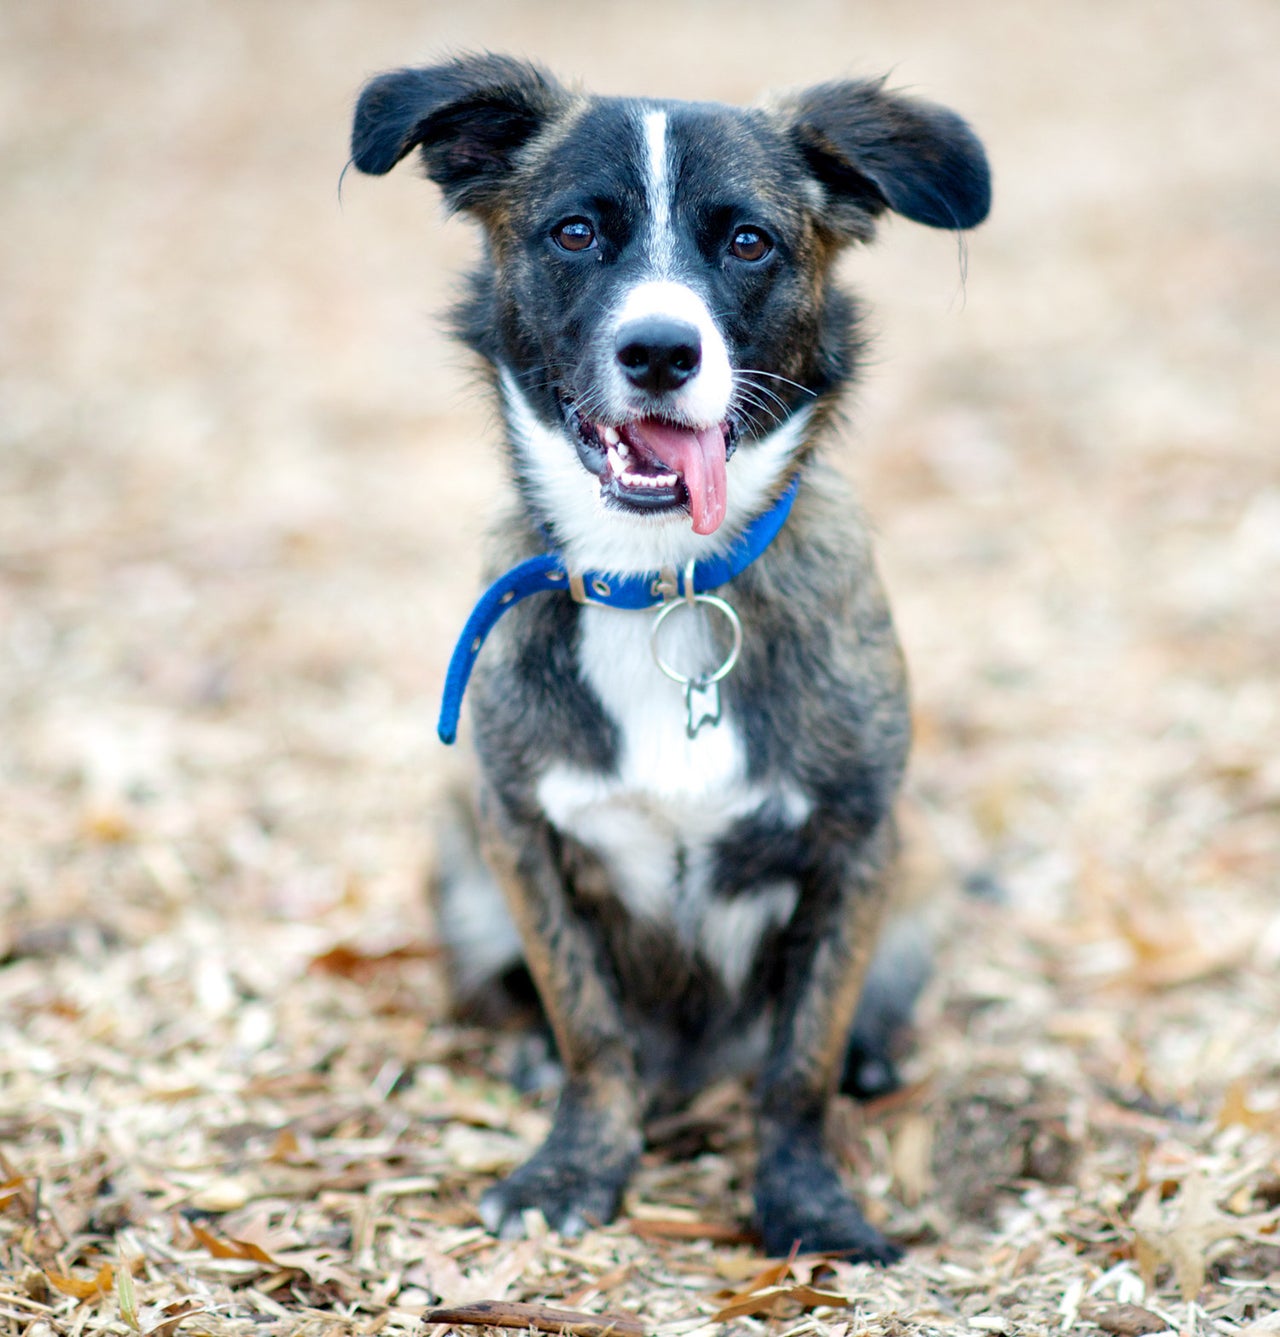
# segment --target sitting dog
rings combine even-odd
[[[528,1208],[567,1234],[612,1219],[641,1150],[645,1115],[729,1070],[756,1073],[758,1227],[768,1252],[831,1251],[884,1264],[901,1252],[864,1219],[824,1142],[824,1115],[838,1085],[864,1093],[890,1082],[888,1037],[909,1010],[922,973],[908,951],[871,960],[883,928],[896,844],[893,809],[910,742],[903,663],[861,518],[840,477],[818,457],[861,354],[856,306],[832,278],[842,247],[869,240],[884,210],[939,229],[968,229],[987,215],[991,184],[981,143],[951,111],[887,92],[879,81],[829,82],[758,108],[581,95],[523,61],[485,54],[380,75],[364,87],[355,114],[351,160],[361,172],[383,175],[415,148],[449,206],[480,221],[486,249],[455,314],[455,332],[486,366],[504,425],[515,504],[494,535],[490,585],[469,620],[448,672],[440,736],[452,742],[466,684],[481,772],[477,825],[486,871],[464,857],[441,891],[441,922],[462,988],[476,998],[515,979],[522,958],[553,1034],[564,1082],[546,1143],[480,1203],[485,1225],[504,1237],[520,1233]]]

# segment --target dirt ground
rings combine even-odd
[[[13,1],[0,8],[0,1309],[3,1334],[412,1332],[425,1306],[493,1299],[635,1316],[649,1333],[1280,1332],[1280,154],[1280,11],[1271,0],[946,4],[533,3]],[[918,736],[912,784],[944,861],[952,918],[901,1095],[868,1110],[842,1104],[835,1131],[872,1216],[910,1249],[894,1270],[801,1260],[767,1271],[748,1240],[751,1142],[742,1092],[723,1087],[656,1139],[617,1224],[576,1241],[493,1242],[476,1225],[477,1195],[538,1143],[548,1103],[514,1096],[487,1037],[447,1026],[423,885],[447,765],[432,726],[444,666],[476,581],[479,530],[500,489],[492,419],[437,320],[476,241],[410,170],[338,186],[354,89],[376,70],[474,46],[527,53],[599,90],[734,100],[843,74],[877,73],[964,111],[990,146],[997,207],[960,259],[951,238],[897,222],[846,268],[873,307],[877,350],[840,449],[870,512],[914,678]]]

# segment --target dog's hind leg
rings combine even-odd
[[[861,1100],[871,1100],[896,1090],[900,1084],[896,1062],[907,1040],[917,1000],[932,976],[934,957],[954,905],[949,891],[956,879],[925,808],[910,795],[902,797],[894,810],[899,849],[891,875],[892,890],[890,905],[863,986],[843,1065],[840,1090]]]
[[[483,860],[472,804],[460,793],[454,793],[436,827],[436,862],[428,890],[440,943],[444,950],[453,1011],[463,1020],[484,1025],[499,1025],[537,1005],[524,965],[520,939],[501,892]]]
[[[523,1093],[559,1088],[562,1078],[553,1036],[525,958],[519,936],[502,892],[482,856],[474,806],[471,795],[454,791],[436,825],[436,860],[428,891],[444,961],[453,1016],[465,1024],[517,1032],[518,1039],[504,1075]]]
[[[896,1051],[909,1028],[918,997],[931,976],[933,959],[932,929],[911,912],[892,918],[881,936],[864,983],[845,1055],[840,1090],[865,1102],[890,1093],[900,1087]]]

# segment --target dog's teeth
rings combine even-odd
[[[602,432],[603,439],[608,446],[619,446],[621,440],[620,435],[616,428],[609,426],[605,426]],[[625,447],[623,447],[621,452],[625,453]]]
[[[611,447],[608,452],[608,462],[614,476],[615,481],[620,487],[634,489],[639,488],[660,489],[673,487],[678,481],[678,475],[673,473],[650,475],[629,471],[619,458],[619,452]]]
[[[609,431],[613,432],[614,439],[617,446],[618,454],[624,459],[629,458],[630,453],[630,449],[626,442],[623,442],[615,429],[610,428]]]

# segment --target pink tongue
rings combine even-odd
[[[697,534],[709,534],[715,531],[725,519],[727,502],[726,461],[724,434],[721,426],[692,430],[650,420],[629,423],[629,431],[667,467],[680,473],[689,494],[692,528]]]

